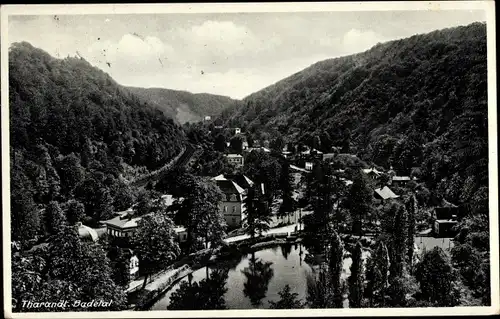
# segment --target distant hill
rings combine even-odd
[[[195,94],[184,91],[180,91],[162,88],[149,88],[125,87],[131,92],[138,96],[141,100],[149,103],[165,113],[166,115],[175,119],[180,123],[193,122],[201,121],[206,116],[216,117],[224,110],[234,105],[238,105],[241,101],[224,96],[203,93]]]
[[[442,190],[442,194],[456,202],[469,202],[479,189],[483,195],[488,184],[488,153],[486,24],[474,23],[467,26],[451,28],[380,44],[363,53],[321,61],[299,72],[245,98],[243,106],[225,114],[221,119],[229,125],[238,125],[257,138],[264,134],[273,138],[282,134],[288,141],[316,146],[327,151],[332,145],[350,147],[350,152],[357,153],[363,160],[376,163],[387,168],[392,165],[401,174],[410,174],[413,167],[418,167],[430,187]]]

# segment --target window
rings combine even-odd
[[[224,206],[224,213],[227,213],[227,206]]]
[[[237,201],[235,193],[234,195],[233,193],[230,197],[230,201]]]
[[[236,208],[234,205],[232,208],[232,212],[235,213],[236,212]]]
[[[236,219],[234,216],[232,219],[232,223],[235,224],[236,224]]]

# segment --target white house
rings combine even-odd
[[[305,169],[309,171],[312,171],[313,167],[313,163],[311,162],[305,162]]]

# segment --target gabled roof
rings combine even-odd
[[[235,158],[240,158],[243,156],[239,154],[227,154],[226,157]]]
[[[392,199],[399,198],[399,196],[395,194],[394,194],[390,188],[386,186],[385,186],[381,189],[379,188],[375,189],[375,193],[379,195],[383,200],[394,198]]]
[[[302,168],[298,167],[294,165],[290,165],[290,169],[297,171],[304,172],[304,173],[308,173],[310,172]]]
[[[242,194],[246,191],[236,183],[233,181],[223,178],[225,179],[216,179],[214,178],[218,187],[219,187],[224,194]]]
[[[379,175],[383,173],[384,172],[379,171],[375,168],[371,168],[367,169],[363,169],[362,171],[366,174],[370,174],[375,173],[373,174]]]
[[[234,181],[237,185],[243,187],[241,188],[247,189],[253,186],[254,184],[254,182],[248,178],[248,177],[243,174],[225,174],[224,173],[223,178]]]
[[[109,220],[103,221],[102,222],[103,224],[116,227],[122,229],[126,229],[135,228],[139,225],[137,223],[141,218],[142,217],[137,217],[129,219],[126,215],[119,215]]]
[[[435,210],[435,216],[437,220],[455,220],[458,214],[458,207],[436,207]]]

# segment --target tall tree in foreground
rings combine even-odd
[[[333,293],[333,308],[343,308],[343,292],[341,280],[341,275],[343,267],[343,261],[344,247],[341,239],[337,232],[333,231],[331,238],[329,258],[329,263],[330,279],[332,287]]]
[[[164,266],[174,261],[180,253],[179,247],[176,241],[176,235],[174,229],[174,225],[171,219],[164,214],[149,214],[142,217],[138,223],[138,229],[133,238],[134,247],[140,261],[140,266],[145,274],[143,288],[146,286],[148,277],[150,275],[160,267]]]
[[[271,301],[269,301],[271,310],[272,309],[297,309],[304,308],[304,305],[302,301],[297,299],[298,295],[297,293],[292,293],[290,287],[287,283],[284,288],[279,292],[278,293],[280,297],[280,298],[277,302]]]
[[[225,287],[228,276],[228,269],[216,269],[211,272],[209,277],[198,282],[182,281],[179,288],[173,292],[170,298],[170,302],[168,306],[168,310],[217,310],[228,309],[225,303],[224,294],[229,290]]]
[[[46,229],[49,235],[54,235],[58,233],[62,227],[66,225],[67,223],[66,217],[63,211],[57,202],[51,201],[45,210],[45,223]]]
[[[248,190],[247,196],[244,201],[246,209],[247,218],[247,222],[245,230],[247,234],[249,234],[252,239],[256,236],[259,236],[270,228],[271,217],[271,213],[267,204],[267,202],[263,197],[259,188],[259,185],[256,184]]]
[[[362,234],[362,227],[363,219],[367,218],[371,214],[373,197],[373,193],[371,189],[368,185],[366,178],[361,172],[356,172],[353,178],[353,183],[349,192],[346,204],[349,209],[351,215],[352,221],[352,233],[361,236]]]
[[[416,265],[415,276],[420,286],[421,298],[437,306],[452,306],[456,305],[452,291],[453,286],[456,279],[456,275],[451,263],[449,256],[439,247],[435,247],[430,251],[426,252],[422,257],[422,260]]]
[[[404,205],[398,205],[394,218],[393,231],[394,231],[391,235],[389,251],[391,259],[391,278],[397,277],[401,277],[405,268],[406,261],[407,257],[406,253],[407,249],[407,213],[406,209]]]
[[[416,220],[417,202],[414,194],[412,194],[409,199],[407,204],[408,220],[407,227],[408,225],[407,232],[407,258],[406,260],[410,274],[412,274],[413,270],[414,254],[414,246],[415,244],[414,239],[416,231],[415,226],[416,228]]]
[[[385,305],[386,293],[388,285],[389,271],[390,262],[388,250],[385,244],[381,241],[379,241],[375,250],[372,255],[368,258],[366,274],[367,284],[365,292],[369,302],[369,307],[379,306],[383,307]]]
[[[282,201],[281,205],[279,209],[279,214],[281,217],[288,216],[288,222],[289,220],[290,214],[294,212],[296,207],[296,202],[293,196],[293,179],[290,173],[290,167],[288,161],[282,161],[280,178],[279,180],[282,197]]]
[[[364,283],[363,267],[362,252],[362,247],[360,242],[358,241],[356,245],[352,254],[352,263],[350,268],[351,274],[348,279],[349,289],[349,308],[361,308],[362,306]]]

